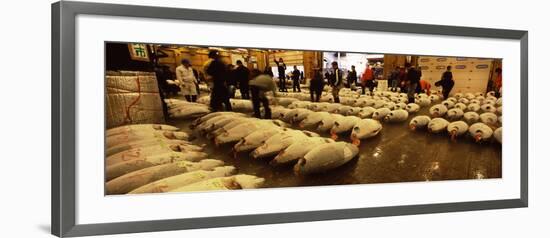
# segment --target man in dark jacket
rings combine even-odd
[[[454,86],[454,82],[453,77],[451,70],[451,66],[447,66],[447,70],[442,74],[441,80],[436,82],[435,85],[436,86],[441,86],[444,99],[447,99],[451,91]]]
[[[219,57],[219,52],[216,50],[211,50],[208,55],[212,60],[211,61],[206,68],[206,72],[211,78],[213,86],[210,98],[210,106],[212,111],[219,111],[223,103],[227,111],[232,111],[232,110],[229,98],[227,85],[226,80],[228,76],[227,66],[223,63]]]
[[[417,89],[420,79],[420,73],[412,66],[408,63],[406,64],[407,70],[407,76],[406,74],[408,85],[409,83],[408,88],[407,94],[409,102],[410,103],[414,103],[414,95]]]
[[[329,75],[329,83],[332,87],[332,93],[334,100],[334,102],[339,103],[340,103],[339,96],[339,92],[343,86],[343,75],[342,71],[338,67],[338,63],[335,61],[331,63],[332,68]]]
[[[352,88],[354,86],[351,86],[357,84],[357,73],[354,65],[351,66],[351,71],[348,72],[347,79],[348,84],[349,88]]]
[[[292,76],[291,76],[293,83],[293,92],[297,92],[295,91],[301,92],[300,83],[300,75],[301,75],[299,70],[298,70],[296,65],[295,64],[294,69],[292,72]]]
[[[275,58],[274,61],[276,64],[278,69],[279,87],[279,91],[286,92],[287,92],[286,85],[285,76],[286,65],[283,60],[283,58],[279,58],[279,60],[278,62]]]
[[[242,97],[242,99],[248,99],[250,98],[249,91],[249,74],[250,72],[248,68],[244,66],[241,60],[236,60],[237,67],[234,72],[234,76],[238,83],[239,87]]]
[[[231,64],[230,64],[226,67],[228,67],[226,79],[226,84],[228,88],[228,90],[229,98],[233,98],[235,97],[235,93],[237,86],[237,80],[235,76],[235,66]]]
[[[318,102],[320,101],[320,97],[322,93],[325,84],[323,76],[320,69],[319,68],[315,68],[313,77],[310,81],[310,85],[309,85],[311,100],[313,102]]]

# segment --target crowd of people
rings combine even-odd
[[[187,101],[192,102],[196,102],[199,91],[198,85],[202,81],[207,82],[210,86],[211,91],[210,98],[210,108],[213,112],[222,110],[227,111],[232,111],[232,107],[230,101],[235,95],[236,90],[240,91],[242,99],[249,99],[253,102],[254,114],[256,117],[261,118],[260,111],[260,107],[264,106],[264,118],[271,118],[269,103],[266,92],[272,91],[275,96],[277,87],[273,79],[273,73],[268,66],[263,72],[255,69],[251,71],[245,66],[241,60],[236,60],[236,65],[226,64],[220,58],[219,51],[215,50],[211,50],[208,55],[209,59],[205,64],[203,70],[204,76],[200,75],[197,70],[193,68],[188,59],[182,59],[181,64],[176,69],[176,78],[181,92]],[[286,70],[286,66],[281,58],[277,63],[279,70]]]
[[[230,99],[234,97],[236,90],[240,90],[241,97],[252,101],[255,116],[262,119],[260,107],[264,107],[264,118],[271,118],[269,103],[266,93],[271,91],[275,97],[278,91],[287,93],[286,80],[291,78],[293,92],[301,92],[300,82],[304,79],[303,74],[295,65],[289,75],[285,74],[287,67],[283,58],[274,59],[278,74],[278,86],[274,80],[274,75],[269,65],[262,71],[257,69],[249,70],[240,59],[236,61],[236,66],[230,64],[226,65],[221,59],[218,50],[211,50],[208,55],[209,59],[203,67],[204,76],[191,66],[190,61],[184,58],[176,69],[176,76],[181,92],[188,101],[196,102],[199,91],[198,84],[202,79],[211,85],[210,107],[213,112],[223,110],[228,111],[232,110]],[[312,102],[319,102],[326,83],[330,86],[334,102],[340,103],[339,93],[342,88],[361,88],[361,93],[365,94],[367,90],[372,93],[377,86],[378,75],[375,71],[375,67],[367,64],[365,70],[359,74],[353,64],[344,76],[345,70],[339,67],[338,62],[334,61],[330,65],[330,69],[326,69],[323,74],[323,68],[314,68],[309,84],[310,97]],[[426,80],[422,79],[422,69],[407,63],[403,66],[397,66],[387,74],[388,87],[392,91],[406,92],[410,103],[414,102],[414,96],[417,92],[430,94],[431,84]],[[435,82],[435,87],[441,87],[444,99],[447,99],[454,86],[452,67],[448,66],[439,81]],[[488,89],[499,92],[502,85],[502,71],[499,67],[495,72],[497,79],[489,82]]]

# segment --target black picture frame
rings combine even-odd
[[[528,35],[528,31],[419,24],[294,16],[201,10],[129,5],[63,1],[52,4],[52,73],[51,77],[52,103],[52,166],[51,233],[60,237],[67,237],[138,232],[145,232],[219,227],[345,219],[449,212],[528,207]],[[431,204],[331,210],[213,217],[92,224],[76,224],[75,219],[76,171],[75,173],[76,153],[75,146],[76,134],[75,113],[76,109],[75,92],[75,19],[78,14],[188,20],[230,23],[239,23],[336,29],[456,36],[519,40],[520,44],[521,96],[521,152],[520,198],[515,199]]]

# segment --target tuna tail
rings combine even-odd
[[[353,145],[358,146],[361,144],[361,140],[358,139],[356,135],[357,134],[352,133],[350,136],[350,140],[351,140]]]
[[[331,132],[331,139],[336,140],[338,139],[338,134],[332,130],[331,130],[330,134]]]
[[[450,132],[451,140],[455,142],[457,141],[456,139],[457,135],[455,134],[457,134],[457,130],[455,129]]]
[[[477,133],[474,137],[474,138],[477,143],[481,143],[481,134]]]
[[[299,176],[302,175],[303,171],[302,172],[302,167],[305,165],[306,161],[304,158],[300,158],[302,159],[299,159],[297,163],[295,165],[293,169],[295,175]]]

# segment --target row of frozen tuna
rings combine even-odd
[[[196,103],[186,101],[178,99],[166,99],[164,100],[168,107],[168,113],[171,118],[186,119],[191,119],[199,117],[207,114],[211,112],[208,106],[210,101],[210,96],[205,96],[198,99]],[[239,112],[251,112],[253,109],[251,100],[237,99],[229,99],[233,110]]]
[[[279,120],[266,120],[251,118],[239,113],[229,112],[216,112],[197,119],[192,126],[197,132],[213,140],[216,145],[232,144],[235,157],[244,152],[250,153],[251,159],[268,159],[273,166],[294,164],[294,172],[299,175],[303,175],[324,172],[341,166],[356,157],[358,153],[358,146],[345,142],[336,142],[332,139],[324,138],[313,132],[288,128],[286,123]]]
[[[433,119],[425,115],[417,116],[411,119],[409,126],[411,130],[423,129],[423,128],[427,129],[429,133],[441,133],[446,131],[451,137],[454,141],[457,137],[469,134],[476,142],[489,141],[493,138],[500,143],[502,143],[502,126],[494,129],[490,126],[482,122],[473,123],[472,125],[468,125],[465,121],[458,121],[450,122],[442,118],[433,118]]]
[[[203,152],[203,145],[196,145],[189,141],[193,137],[173,126],[156,124],[141,124],[118,127],[106,131],[106,156],[105,160],[106,194],[147,193],[217,190],[257,188],[263,185],[264,179],[252,175],[238,174],[236,168],[232,166],[224,166],[224,161],[208,159],[208,155]]]
[[[461,98],[451,97],[444,101],[431,107],[429,112],[432,117],[446,117],[451,120],[458,120],[463,118],[468,121],[475,122],[484,117],[490,117],[492,121],[491,124],[494,124],[498,121],[503,120],[497,115],[502,115],[502,98],[497,99],[494,97],[490,96],[483,99],[477,99],[469,100],[465,98]]]

